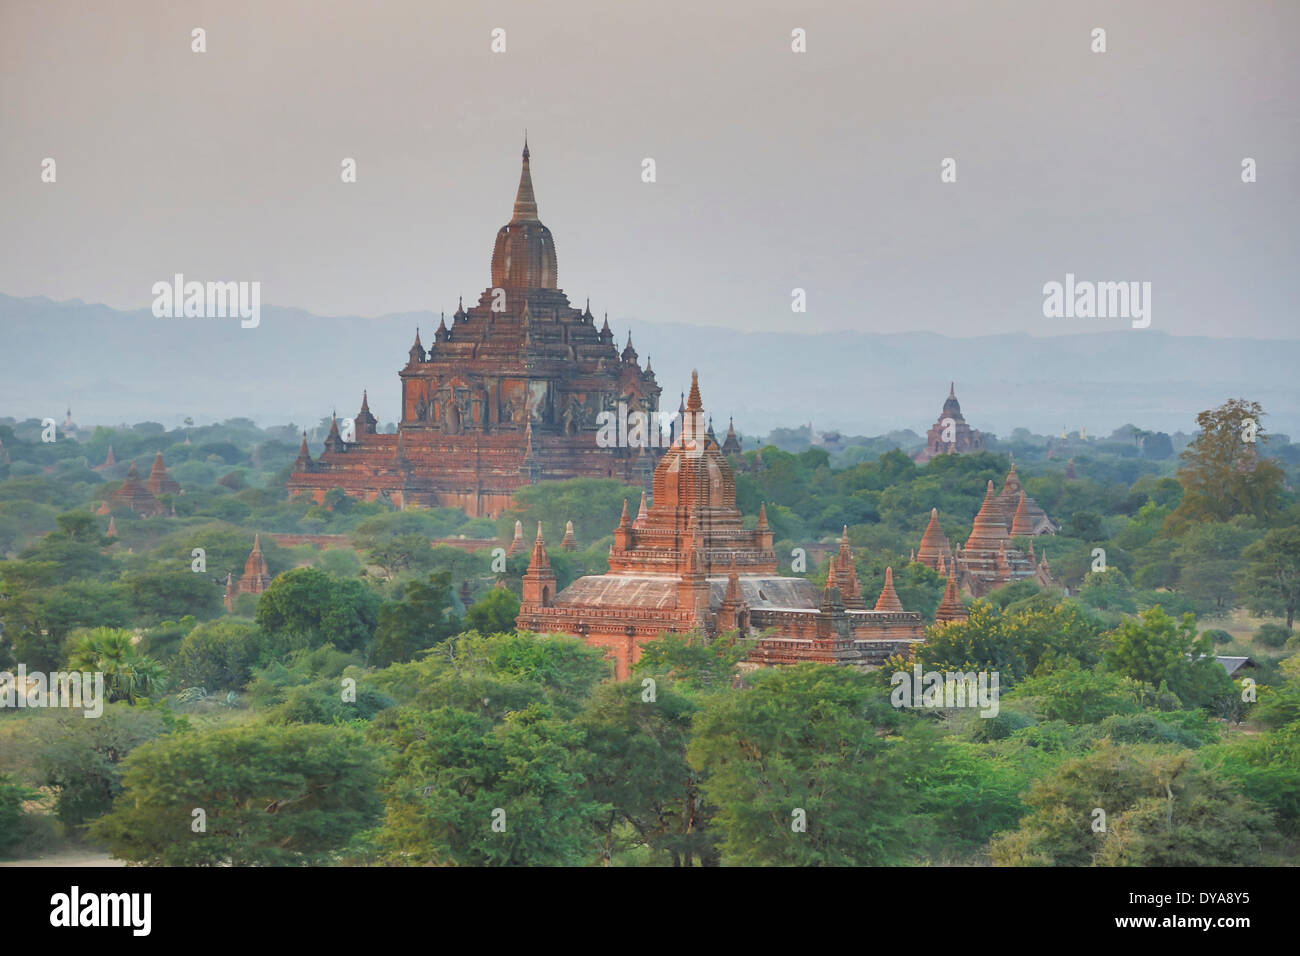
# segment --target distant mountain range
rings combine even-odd
[[[871,436],[908,427],[921,434],[937,419],[951,380],[971,426],[1006,436],[1017,426],[1049,434],[1086,427],[1090,436],[1104,436],[1125,422],[1164,432],[1193,431],[1196,412],[1242,396],[1262,402],[1269,431],[1300,436],[1300,340],[1262,340],[1174,336],[1147,329],[1045,337],[1016,334],[952,338],[927,332],[806,334],[741,332],[714,326],[611,319],[620,350],[630,329],[642,363],[650,356],[668,408],[675,408],[693,367],[699,369],[705,406],[722,433],[731,414],[746,435],[812,423],[815,429]],[[238,319],[158,319],[145,310],[126,312],[78,301],[0,296],[0,417],[62,417],[67,406],[80,426],[154,420],[173,427],[189,416],[201,422],[248,416],[261,424],[313,424],[336,407],[341,415],[355,413],[364,387],[380,424],[397,420],[400,391],[398,377],[418,324],[427,347],[439,317],[428,311],[369,317],[320,317],[300,310],[264,305],[259,328],[242,329]]]

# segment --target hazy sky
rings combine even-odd
[[[815,3],[619,0],[446,3],[422,0],[223,0],[219,2],[0,0],[0,292],[147,308],[152,284],[177,272],[198,280],[261,280],[263,301],[332,315],[454,309],[458,293],[474,299],[487,284],[494,232],[509,218],[526,126],[541,218],[555,233],[561,287],[619,322],[682,321],[755,329],[1053,333],[1126,328],[1127,319],[1044,319],[1042,285],[1072,272],[1084,279],[1152,282],[1152,327],[1175,333],[1297,338],[1300,184],[1300,4],[1293,0]],[[791,288],[807,289],[808,313],[791,313]],[[359,182],[340,182],[342,158],[357,159]],[[1258,183],[1241,183],[1242,157],[1258,161]],[[957,159],[957,183],[939,182],[944,157]],[[56,158],[57,184],[39,181],[43,158]],[[191,53],[191,28],[206,29],[207,53]],[[1107,30],[1107,53],[1090,52],[1092,28]],[[807,54],[790,52],[793,28],[807,30]],[[658,182],[641,182],[642,158],[656,159]],[[489,50],[494,27],[506,29],[506,53]]]

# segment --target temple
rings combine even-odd
[[[1002,490],[995,499],[993,505],[994,513],[1007,525],[1009,533],[1014,537],[1053,534],[1060,528],[1034,500],[1025,493],[1017,474],[1014,460],[1004,481]]]
[[[150,492],[156,497],[166,493],[177,493],[181,491],[179,483],[168,475],[166,469],[161,451],[157,451],[149,477],[146,484]]]
[[[498,516],[508,507],[516,487],[545,480],[600,476],[647,487],[660,451],[653,447],[605,447],[597,441],[599,414],[608,411],[616,416],[657,413],[660,391],[648,359],[643,369],[630,337],[620,353],[606,317],[599,329],[589,308],[575,309],[558,285],[556,248],[550,230],[539,220],[526,142],[512,220],[498,231],[491,261],[491,284],[468,310],[461,303],[447,324],[445,315],[425,349],[418,328],[405,367],[401,369],[401,415],[396,434],[380,434],[365,394],[351,429],[333,420],[322,455],[313,461],[304,438],[288,487],[291,495],[308,494],[319,502],[335,486],[358,498],[386,500],[399,508],[412,504],[462,508],[471,516]]]
[[[963,417],[960,405],[955,395],[955,382],[950,384],[950,394],[944,403],[938,421],[928,430],[926,447],[912,456],[917,463],[924,463],[939,455],[978,451],[984,450],[983,433],[970,427]]]
[[[644,498],[634,520],[626,502],[609,555],[609,573],[579,578],[558,594],[540,524],[523,584],[523,597],[517,623],[524,630],[573,634],[606,651],[620,680],[640,657],[640,645],[665,633],[694,633],[710,638],[731,633],[750,643],[750,662],[771,665],[816,661],[867,667],[898,653],[909,655],[924,636],[921,614],[904,610],[894,589],[890,570],[879,598],[870,610],[862,597],[845,531],[823,590],[805,578],[780,576],[765,508],[761,505],[755,528],[747,529],[735,504],[735,475],[719,444],[708,436],[697,377],[694,372],[681,430],[654,470],[650,505]]]
[[[224,601],[227,611],[233,610],[234,601],[239,595],[246,594],[261,595],[270,584],[272,579],[263,553],[260,546],[260,535],[255,535],[254,545],[246,561],[243,574],[237,583],[233,581],[232,575],[228,574]]]
[[[987,484],[986,494],[966,542],[953,548],[938,522],[937,510],[933,509],[914,560],[949,577],[948,588],[959,588],[977,598],[1007,584],[1022,580],[1032,580],[1041,587],[1056,587],[1045,553],[1037,560],[1031,541],[1026,552],[1014,546],[1011,539],[1035,536],[1037,522],[1028,506],[1030,501],[1016,479],[1017,498],[1010,519],[991,479]],[[954,613],[955,607],[945,592],[946,615]],[[1007,486],[1015,479],[1014,465],[1008,477]]]

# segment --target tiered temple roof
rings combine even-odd
[[[122,485],[108,496],[109,507],[124,506],[142,517],[164,514],[166,510],[147,484],[140,479],[136,464],[132,461]]]
[[[631,342],[619,352],[607,319],[597,328],[590,307],[574,308],[558,284],[556,247],[550,230],[540,222],[526,143],[511,221],[498,231],[491,259],[491,283],[469,309],[460,303],[449,324],[444,317],[426,350],[418,331],[399,376],[403,387],[398,434],[379,434],[365,393],[350,441],[332,431],[324,452],[316,461],[303,448],[288,485],[291,494],[309,494],[318,501],[336,485],[356,497],[387,500],[401,508],[409,503],[462,508],[472,516],[498,516],[509,506],[514,490],[524,483],[580,477],[614,478],[647,487],[660,451],[655,447],[607,447],[597,440],[600,413],[657,413],[661,389],[648,365],[643,370]]]
[[[1018,536],[1033,534],[1027,495],[1017,486],[1016,505],[1010,517],[1005,517],[1004,507],[995,493],[993,481],[989,479],[985,496],[966,542],[953,552],[945,553],[931,529],[937,530],[937,513],[932,512],[931,525],[925,534],[932,539],[928,545],[923,537],[922,552],[917,554],[917,560],[942,573],[955,572],[956,584],[978,598],[1015,580],[1033,579],[1042,587],[1054,587],[1055,583],[1044,561],[1036,565],[1031,548],[1028,555],[1012,544],[1012,527]]]
[[[923,638],[920,613],[903,611],[889,583],[883,593],[884,610],[865,610],[845,534],[822,593],[809,579],[780,576],[764,505],[753,530],[746,529],[736,505],[734,472],[717,442],[709,438],[697,377],[694,372],[681,432],[654,470],[652,502],[633,522],[626,502],[610,549],[608,574],[582,577],[556,595],[539,527],[517,623],[521,629],[576,634],[608,652],[621,679],[640,656],[640,644],[665,632],[698,633],[711,637],[732,631],[754,640],[749,659],[761,664],[786,664],[806,660],[822,660],[862,666],[881,661],[893,653],[907,653]]]
[[[1013,537],[1054,533],[1059,529],[1034,499],[1025,495],[1013,461],[1004,482],[1003,488],[994,501],[994,513],[1000,516]],[[1021,518],[1020,530],[1011,529],[1018,511],[1023,506],[1025,515]]]

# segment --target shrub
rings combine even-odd
[[[1292,631],[1282,625],[1267,623],[1257,629],[1254,635],[1254,641],[1268,648],[1282,648],[1292,636]]]

